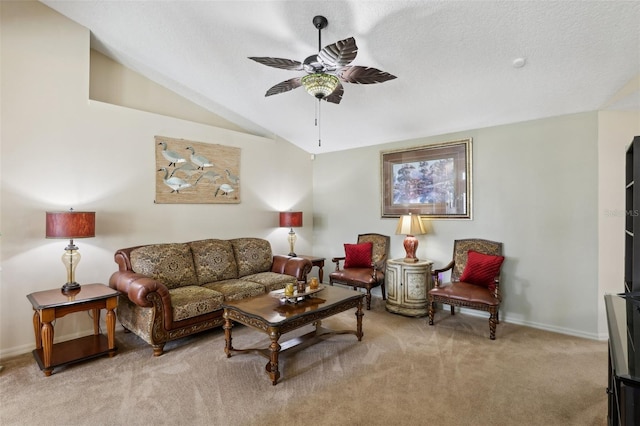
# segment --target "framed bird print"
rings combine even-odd
[[[156,185],[155,202],[162,204],[239,204],[241,199],[240,176],[240,148],[159,136],[155,136],[156,168],[155,166]]]
[[[382,217],[396,217],[410,213],[434,219],[472,219],[472,138],[454,141],[399,150],[381,152],[381,181]]]

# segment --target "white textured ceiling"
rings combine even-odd
[[[66,1],[44,0],[45,4],[91,30],[93,47],[133,70],[260,136],[280,136],[311,153],[321,153],[558,115],[603,109],[640,109],[640,1],[170,1]],[[330,23],[322,32],[322,46],[353,36],[360,50],[352,65],[372,66],[398,76],[395,80],[373,85],[346,84],[341,104],[321,103],[322,146],[318,147],[318,131],[314,124],[317,101],[301,89],[264,98],[267,89],[277,83],[303,74],[267,67],[246,58],[250,56],[269,56],[300,60],[318,51],[318,33],[311,21],[315,15],[324,15]],[[512,62],[517,58],[526,58],[525,67],[515,68]]]

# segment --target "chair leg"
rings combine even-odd
[[[432,326],[434,325],[434,320],[435,306],[435,302],[429,301],[428,306],[428,315],[429,317],[428,324]]]
[[[500,324],[499,315],[499,310],[496,310],[496,324]]]
[[[371,293],[369,288],[367,288],[366,295],[366,309],[369,310],[370,310],[371,306]]]
[[[496,326],[497,312],[492,312],[491,311],[489,320],[490,334],[490,338],[491,340],[495,340]]]
[[[454,305],[450,305],[450,309],[451,315],[455,315],[455,312]]]
[[[385,300],[386,300],[386,288],[384,280],[381,284],[382,299]]]

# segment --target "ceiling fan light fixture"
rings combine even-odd
[[[318,99],[322,99],[328,96],[335,91],[339,84],[339,79],[335,75],[323,73],[313,73],[302,77],[300,81],[301,83],[308,93]]]

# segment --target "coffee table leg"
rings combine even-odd
[[[274,328],[269,328],[269,336],[271,340],[271,343],[269,347],[270,353],[270,360],[266,366],[266,371],[268,372],[273,385],[276,385],[280,375],[278,368],[278,362],[279,354],[281,346],[278,342],[280,335],[279,329]]]
[[[223,328],[225,331],[225,353],[228,359],[231,355],[231,351],[233,350],[232,343],[232,328],[233,324],[231,320],[227,317],[225,312],[224,318],[225,316],[225,322],[223,326]]]
[[[357,307],[356,313],[355,313],[357,321],[357,330],[356,335],[358,339],[358,341],[361,341],[363,336],[362,325],[362,318],[364,314],[363,315],[362,306],[363,308],[362,298],[360,298]]]

